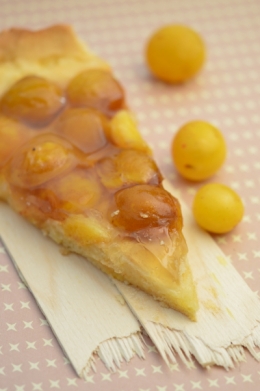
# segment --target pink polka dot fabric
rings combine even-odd
[[[165,176],[169,179],[190,206],[195,193],[202,183],[194,184],[179,177],[171,162],[170,147],[173,136],[180,126],[189,120],[202,119],[215,125],[223,132],[228,148],[228,157],[223,167],[208,182],[221,182],[231,187],[239,193],[245,205],[245,215],[243,221],[229,234],[213,237],[252,290],[258,294],[260,275],[260,206],[260,156],[260,2],[256,0],[159,0],[80,0],[66,1],[0,0],[0,29],[12,27],[40,28],[59,23],[71,24],[82,39],[99,55],[108,61],[125,87],[129,105],[137,116],[142,134],[153,148],[157,162]],[[8,255],[8,250],[0,245],[0,391],[47,391],[51,390],[162,391],[222,390],[255,391],[260,389],[260,365],[248,353],[246,362],[229,371],[215,367],[209,370],[203,369],[195,363],[188,368],[180,362],[168,368],[159,355],[151,341],[146,336],[145,360],[135,358],[121,366],[116,373],[110,373],[98,359],[95,372],[90,372],[86,381],[78,378],[66,357],[32,296],[19,277]],[[144,58],[145,45],[149,36],[156,28],[169,23],[185,24],[195,29],[202,35],[207,47],[207,59],[205,67],[194,79],[184,85],[176,86],[167,85],[153,78],[147,69]]]

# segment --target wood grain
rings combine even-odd
[[[118,291],[108,277],[94,267],[82,257],[72,254],[65,256],[61,254],[59,246],[46,237],[37,229],[12,211],[8,205],[0,202],[0,234],[16,266],[46,317],[53,331],[78,374],[80,374],[92,359],[93,352],[96,352],[101,344],[113,338],[130,338],[130,350],[134,350],[130,336],[140,333],[139,324],[125,303]],[[140,349],[141,340],[138,336]]]

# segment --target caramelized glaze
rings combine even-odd
[[[54,117],[62,108],[65,103],[65,98],[63,92],[59,86],[52,82],[40,77],[32,75],[21,79],[10,88],[3,96],[1,102],[1,112],[9,116],[27,124],[36,126],[41,126],[47,123],[54,118]]]
[[[61,221],[65,220],[69,223],[84,216],[93,223],[93,212],[98,213],[100,224],[104,220],[103,228],[109,224],[121,233],[136,239],[136,233],[141,231],[142,241],[146,232],[154,231],[155,226],[161,230],[162,225],[168,232],[182,228],[182,220],[178,201],[162,188],[162,177],[150,154],[150,150],[135,128],[133,120],[125,109],[125,100],[123,90],[119,83],[106,71],[92,70],[81,73],[72,80],[64,91],[52,82],[34,75],[23,79],[14,84],[2,97],[0,107],[0,166],[13,195],[12,201],[16,209],[37,225],[41,225],[48,218]]]

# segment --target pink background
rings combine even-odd
[[[260,213],[259,205],[260,163],[260,4],[259,0],[141,0],[80,0],[68,1],[0,0],[0,25],[2,29],[14,26],[38,28],[57,23],[71,23],[77,32],[94,50],[111,64],[116,74],[126,88],[129,105],[136,112],[142,133],[154,148],[156,159],[165,176],[172,182],[190,206],[196,189],[202,184],[195,185],[185,181],[177,175],[171,162],[170,145],[173,135],[181,124],[194,119],[204,119],[218,126],[225,136],[229,151],[226,164],[210,181],[225,183],[237,191],[243,199],[246,211],[243,221],[232,233],[214,238],[254,292],[259,290],[260,274],[260,235],[259,231]],[[79,379],[63,354],[51,330],[28,290],[24,287],[4,249],[0,247],[0,391],[69,390],[148,391],[235,390],[260,390],[260,365],[247,354],[247,361],[228,372],[220,368],[204,370],[196,366],[187,369],[180,363],[169,369],[159,356],[151,341],[147,338],[146,360],[134,359],[128,364],[124,364],[116,373],[110,374],[99,360],[97,364],[97,373],[90,373],[87,381]],[[145,66],[143,52],[147,38],[156,28],[167,23],[181,23],[193,27],[204,37],[208,50],[207,62],[202,72],[192,81],[182,86],[169,86],[153,79]]]

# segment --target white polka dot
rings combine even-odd
[[[171,132],[176,132],[178,129],[179,128],[177,124],[170,124],[169,127],[168,127]]]
[[[163,103],[168,103],[170,99],[169,96],[165,95],[162,95],[158,97],[158,100]]]
[[[241,65],[241,61],[237,59],[231,59],[229,63],[232,67],[237,68],[239,68]]]
[[[200,96],[204,99],[209,99],[211,97],[211,93],[208,91],[202,91],[200,94]]]
[[[177,174],[175,172],[172,172],[168,173],[168,178],[171,180],[175,180],[177,178]]]
[[[195,83],[199,86],[203,86],[203,85],[207,84],[207,83],[204,77],[203,76],[199,76],[195,81]]]
[[[255,185],[253,181],[251,180],[246,180],[245,183],[246,187],[252,188],[256,186]]]
[[[205,106],[204,105],[204,110],[208,113],[212,113],[216,111],[216,109],[214,105],[209,105],[209,104]]]
[[[254,64],[254,60],[252,58],[248,58],[248,57],[243,60],[245,61],[243,61],[246,66],[252,66]]]
[[[124,71],[122,76],[126,79],[133,79],[135,77],[135,73],[131,70],[127,70],[129,69],[125,70]]]
[[[160,141],[159,144],[159,148],[162,149],[168,149],[169,148],[169,144],[165,141]]]
[[[151,105],[152,105],[156,102],[156,98],[152,96],[148,96],[146,99],[146,102]]]
[[[186,96],[188,99],[192,101],[197,99],[197,95],[193,92],[189,92]]]
[[[248,121],[246,117],[240,116],[236,118],[237,122],[241,124],[246,124]]]
[[[219,98],[223,97],[224,93],[223,94],[223,90],[219,89],[215,89],[217,90],[213,90],[213,95],[218,98]]]
[[[223,69],[228,68],[229,68],[229,63],[226,61],[222,59],[223,60],[218,61],[218,64],[219,68]]]
[[[235,55],[236,53],[236,48],[233,46],[226,46],[225,48],[225,52],[231,55]]]
[[[249,78],[253,79],[254,80],[259,79],[259,73],[257,71],[251,70],[247,73],[247,74]]]
[[[232,96],[236,96],[237,94],[237,89],[233,87],[229,87],[227,90],[227,93]]]
[[[237,111],[242,109],[242,104],[239,102],[234,102],[230,105],[236,110],[237,110]]]
[[[227,126],[231,126],[235,123],[234,122],[233,118],[224,118],[223,123]]]
[[[154,119],[157,119],[161,117],[161,113],[158,111],[153,110],[153,111],[150,112],[150,117]]]
[[[138,107],[142,105],[143,103],[143,102],[140,98],[136,97],[138,98],[135,98],[131,100],[131,104],[133,104],[133,105]]]
[[[211,124],[216,127],[219,128],[221,127],[220,121],[218,119],[214,118],[213,117],[210,121]]]
[[[178,102],[179,102],[183,101],[184,97],[179,93],[177,93],[173,95],[174,100]]]
[[[254,86],[254,90],[259,93],[260,93],[260,84]]]
[[[164,132],[164,128],[160,125],[156,125],[154,128],[155,133],[160,134],[162,134]]]
[[[142,112],[139,112],[136,114],[139,121],[140,120],[141,121],[146,119],[147,117],[146,113]]]
[[[213,75],[209,77],[209,81],[210,83],[215,85],[219,84],[220,80],[219,76]]]
[[[200,115],[202,113],[202,109],[200,107],[196,106],[195,106],[190,109],[190,110],[193,115]]]
[[[142,88],[143,86],[143,90],[147,91],[151,91],[153,87],[151,83],[149,82],[144,82]]]
[[[228,106],[225,104],[223,103],[219,105],[218,108],[219,110],[223,112],[227,112],[228,110]]]
[[[244,155],[244,151],[240,148],[236,148],[238,149],[235,149],[234,153],[236,154],[234,155],[240,156]]]
[[[233,173],[234,171],[234,167],[231,165],[225,165],[224,168],[225,171],[229,173]]]
[[[239,167],[240,171],[242,171],[246,172],[250,169],[249,168],[247,164],[240,164]]]
[[[164,116],[167,118],[172,118],[173,116],[173,110],[169,109],[165,109],[167,110],[163,111]]]
[[[228,73],[223,73],[222,78],[224,82],[226,82],[230,83],[234,78],[232,74]]]
[[[128,90],[132,92],[136,92],[139,91],[139,85],[132,83],[128,86]]]
[[[232,141],[236,141],[240,138],[239,137],[237,133],[231,133],[230,132],[229,137]]]
[[[250,109],[254,109],[256,106],[256,102],[252,101],[247,101],[245,104],[246,107]]]
[[[144,126],[143,125],[141,131],[142,135],[146,136],[150,134],[151,134],[151,130],[148,128]]]
[[[242,135],[245,139],[250,139],[254,136],[253,135],[251,132],[247,131],[245,132],[243,132]]]
[[[216,65],[217,64],[209,61],[208,62],[205,67],[208,71],[216,70],[215,69]]]
[[[173,163],[171,158],[168,156],[164,156],[162,159],[162,160],[164,163],[172,166]]]
[[[125,56],[121,56],[120,59],[116,59],[119,61],[117,62],[124,65],[131,66],[133,63],[133,58],[130,59]]]
[[[239,189],[240,188],[240,184],[238,182],[234,181],[232,181],[231,184],[231,188],[235,189]]]
[[[251,91],[248,87],[244,86],[239,90],[245,95],[249,95],[251,92]]]
[[[177,112],[180,116],[184,116],[188,114],[188,110],[184,108],[181,108],[177,110]]]
[[[247,53],[249,49],[248,50],[248,45],[244,44],[240,44],[236,49],[238,49],[239,52],[245,54]]]
[[[217,46],[215,46],[215,47],[211,49],[212,53],[216,55],[221,55],[223,52],[222,48]]]
[[[258,148],[254,146],[252,146],[248,148],[248,150],[251,154],[255,154],[258,153]]]
[[[260,121],[260,116],[256,114],[251,117],[252,122],[257,123],[259,123]]]
[[[234,75],[236,80],[240,81],[244,81],[248,79],[245,73],[240,72],[238,73],[237,73]]]

